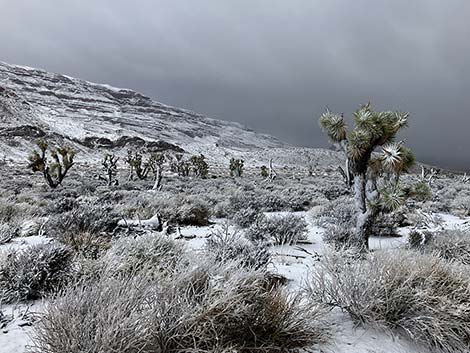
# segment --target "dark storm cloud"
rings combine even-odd
[[[349,114],[360,103],[371,100],[377,108],[406,110],[412,113],[411,125],[405,136],[421,160],[443,166],[470,169],[470,96],[470,26],[468,22],[470,3],[466,0],[396,0],[392,1],[362,0],[277,0],[177,0],[173,1],[67,0],[0,0],[0,60],[42,68],[87,79],[135,89],[168,104],[185,107],[218,118],[239,121],[257,130],[268,132],[295,144],[310,146],[326,146],[327,142],[318,128],[317,118],[326,107]]]

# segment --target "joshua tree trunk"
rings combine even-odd
[[[157,166],[155,170],[155,182],[153,187],[152,190],[161,190],[162,186],[161,184],[162,178],[162,168],[159,166]]]

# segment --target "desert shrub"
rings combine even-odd
[[[12,221],[21,214],[21,210],[19,206],[14,203],[10,202],[6,202],[4,199],[0,204],[0,222],[3,223],[7,223]]]
[[[270,242],[276,245],[282,245],[287,244],[291,245],[296,243],[301,240],[305,240],[307,233],[307,224],[303,218],[301,217],[290,214],[272,216],[268,217],[264,215],[260,215],[256,220],[246,231],[246,236],[251,240],[257,242]]]
[[[345,246],[349,246],[354,234],[355,220],[355,210],[351,198],[340,197],[321,206],[314,216],[313,220],[318,225],[325,228],[325,232],[323,234],[323,241],[337,248],[341,248]]]
[[[413,186],[410,192],[410,196],[419,201],[425,201],[431,199],[432,195],[432,190],[428,183],[424,182],[419,182]]]
[[[102,259],[103,267],[106,267],[113,275],[118,274],[124,274],[129,275],[134,273],[145,272],[160,276],[170,274],[176,267],[183,257],[184,251],[184,245],[163,235],[150,233],[136,237],[125,237],[115,241]]]
[[[0,223],[0,245],[5,244],[9,242],[15,237],[19,235],[19,227],[17,227],[11,224],[7,223]]]
[[[238,211],[232,215],[231,220],[238,226],[242,228],[246,228],[250,226],[257,218],[259,216],[259,212],[256,210],[252,208],[248,207],[249,208],[242,209]]]
[[[435,234],[429,242],[425,250],[437,253],[441,257],[448,260],[453,260],[470,266],[470,232],[456,229],[442,231]]]
[[[415,249],[422,249],[429,244],[433,236],[433,235],[430,231],[411,230],[408,236],[408,244],[410,248]]]
[[[256,269],[265,268],[270,261],[270,255],[266,247],[261,244],[254,244],[241,236],[235,231],[231,230],[228,223],[224,225],[224,226],[211,234],[206,243],[206,250],[214,256],[216,261],[238,261],[242,266]]]
[[[133,217],[137,217],[140,219],[146,219],[150,218],[156,214],[160,214],[162,219],[173,224],[185,225],[204,226],[209,223],[210,211],[209,205],[200,198],[182,195],[174,195],[165,193],[158,196],[152,195],[147,196],[138,194],[130,200],[126,199],[120,202],[124,202],[127,209],[124,213]]]
[[[111,237],[95,233],[87,232],[64,232],[58,233],[55,239],[59,242],[67,246],[76,253],[87,258],[96,259],[105,251],[110,247]]]
[[[468,195],[459,195],[453,199],[452,200],[450,206],[454,211],[456,213],[463,216],[470,216],[470,196]]]
[[[84,283],[69,289],[47,306],[42,318],[35,327],[35,352],[50,353],[85,351],[91,353],[105,352],[130,353],[210,351],[285,352],[325,342],[329,336],[324,319],[324,307],[307,302],[301,295],[289,294],[281,288],[268,287],[262,272],[244,269],[233,263],[202,265],[194,264],[169,281],[149,281],[138,276],[130,277],[104,278],[92,283]]]
[[[405,214],[405,210],[401,208],[392,212],[380,212],[377,217],[372,227],[372,233],[374,236],[389,237],[393,237],[400,236],[398,232],[398,227],[403,226],[406,219]]]
[[[113,231],[116,226],[119,219],[110,205],[102,205],[91,203],[83,203],[77,208],[75,208],[70,211],[52,217],[46,225],[46,232],[48,236],[59,239],[69,236],[71,234],[84,234],[82,233],[96,234]]]
[[[355,209],[353,203],[351,199],[346,197],[340,197],[322,206],[321,210],[319,211],[314,220],[316,224],[320,226],[325,227],[329,225],[334,225],[341,226],[344,228],[350,228],[354,227],[355,223]]]
[[[79,207],[79,203],[76,198],[72,197],[62,197],[64,198],[60,198],[53,200],[54,201],[48,203],[44,210],[44,215],[59,214],[70,211],[72,210]]]
[[[147,302],[150,298],[152,288],[139,278],[108,278],[96,283],[82,282],[73,287],[67,289],[58,297],[46,305],[45,313],[35,327],[33,352],[41,353],[82,352],[96,353],[101,352],[117,352],[122,353],[153,352],[149,346],[152,339],[152,334],[149,330],[149,315]]]
[[[65,246],[53,244],[40,244],[18,250],[14,250],[7,254],[2,254],[0,261],[0,288],[1,296],[5,302],[9,302],[38,299],[47,294],[61,289],[71,277],[73,268],[73,260],[72,251]]]
[[[397,330],[406,334],[414,340],[444,352],[467,352],[470,347],[470,282],[467,270],[462,266],[457,266],[435,256],[422,254],[410,251],[398,250],[368,254],[364,259],[349,256],[345,251],[326,255],[324,261],[314,269],[310,290],[313,298],[333,307],[338,307],[347,312],[357,323],[366,324],[385,329]]]
[[[322,236],[323,241],[328,244],[332,246],[336,249],[340,249],[345,247],[349,247],[351,244],[351,240],[354,235],[354,228],[348,228],[344,226],[340,225],[327,225]]]

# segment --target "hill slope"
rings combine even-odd
[[[110,143],[106,139],[114,141],[123,136],[143,139],[150,142],[162,141],[191,149],[192,145],[210,145],[240,149],[283,147],[287,145],[273,137],[253,132],[237,123],[211,119],[196,113],[162,104],[132,90],[115,88],[107,85],[93,83],[36,69],[0,63],[0,133],[5,139],[9,133],[10,137],[36,137],[45,133],[57,138],[71,139],[77,143],[82,142],[84,147],[103,146]]]

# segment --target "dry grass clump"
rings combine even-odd
[[[62,213],[50,219],[46,226],[46,231],[47,235],[56,238],[60,240],[64,234],[71,234],[88,233],[97,235],[104,232],[109,232],[113,231],[117,224],[119,217],[115,213],[112,206],[107,205],[84,202],[78,207],[74,208],[70,211]]]
[[[97,280],[83,282],[67,290],[48,305],[42,318],[35,329],[34,352],[49,353],[78,352],[155,353],[172,353],[216,351],[251,352],[285,352],[325,342],[329,336],[323,320],[325,312],[321,305],[311,304],[299,295],[288,294],[282,288],[270,286],[262,272],[244,268],[233,262],[217,263],[202,259],[182,268],[173,277],[150,281],[148,274],[131,276],[103,277]]]
[[[244,238],[235,230],[231,230],[229,223],[225,223],[221,229],[219,229],[211,234],[206,243],[206,250],[215,257],[215,260],[220,262],[233,261],[235,260],[239,262],[241,266],[257,269],[265,268],[271,260],[271,257],[265,245],[263,244],[255,244]]]
[[[450,230],[444,230],[433,235],[424,249],[429,252],[433,252],[445,259],[459,262],[466,265],[470,265],[470,232],[457,229]]]
[[[402,250],[369,253],[364,260],[345,251],[327,254],[321,265],[314,270],[310,290],[313,297],[328,305],[340,308],[349,313],[356,322],[406,333],[411,339],[443,352],[467,352],[470,348],[470,281],[467,268],[453,264],[435,256]]]
[[[5,303],[26,300],[32,300],[40,298],[46,294],[54,292],[62,288],[72,276],[73,268],[73,258],[72,251],[65,246],[53,244],[41,244],[1,254],[0,259],[0,296]]]
[[[264,215],[260,215],[252,225],[246,230],[246,236],[251,240],[255,242],[269,242],[275,245],[292,245],[307,238],[307,224],[303,218],[301,217],[290,214],[278,215],[268,217]]]
[[[110,248],[99,261],[104,265],[102,267],[107,269],[113,275],[130,275],[134,273],[144,272],[154,275],[166,275],[172,272],[182,259],[185,251],[183,244],[157,233],[148,233],[137,237],[131,236],[121,238],[115,241]]]

